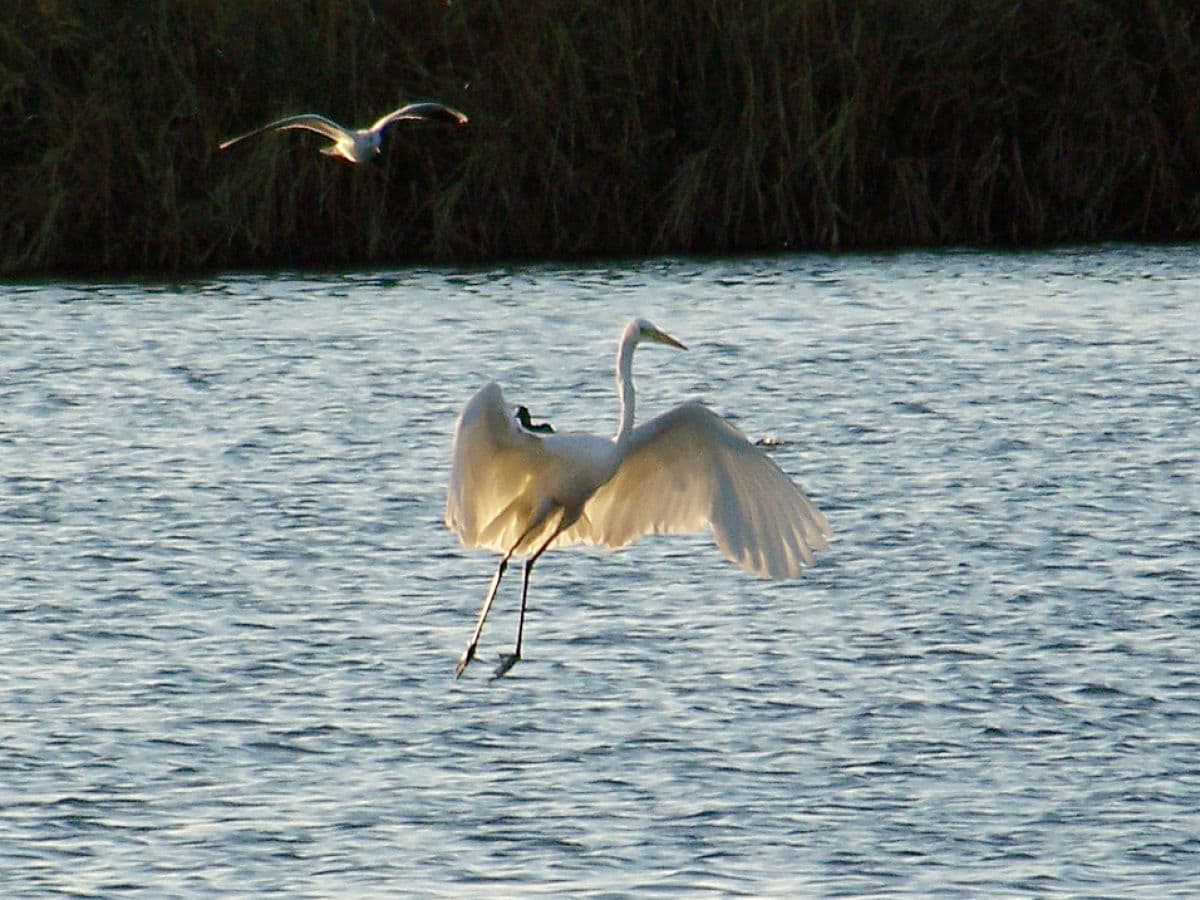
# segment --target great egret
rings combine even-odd
[[[585,433],[532,434],[508,413],[500,386],[489,382],[468,401],[456,423],[445,522],[465,546],[490,548],[501,554],[469,642],[454,670],[457,679],[474,657],[484,625],[510,558],[525,556],[516,644],[512,653],[502,654],[493,677],[503,676],[520,658],[528,587],[532,567],[547,549],[581,543],[619,548],[648,533],[696,532],[710,525],[717,545],[727,558],[749,572],[768,578],[796,577],[813,561],[813,551],[826,549],[830,531],[826,519],[779,467],[729,423],[697,402],[687,402],[634,428],[635,392],[630,368],[636,345],[646,341],[686,350],[684,345],[641,318],[626,325],[617,352],[616,383],[621,402],[621,421],[613,439]]]
[[[300,114],[279,119],[247,133],[221,143],[219,149],[224,150],[241,141],[271,130],[305,129],[325,136],[335,143],[321,149],[322,154],[341,158],[357,165],[371,160],[381,152],[385,130],[399,121],[427,121],[462,125],[468,122],[467,116],[455,109],[436,102],[419,102],[405,105],[383,116],[368,128],[351,130],[319,114]]]

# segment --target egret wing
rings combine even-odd
[[[736,428],[699,403],[687,403],[638,426],[630,436],[627,452],[615,475],[587,503],[580,519],[560,538],[559,545],[581,541],[617,548],[649,533],[696,532],[710,525],[719,548],[729,560],[751,573],[770,578],[794,577],[813,562],[813,551],[827,549],[828,523],[803,493],[764,452],[752,445]]]
[[[507,410],[501,388],[490,382],[470,399],[459,416],[453,443],[451,473],[445,513],[445,525],[457,534],[463,545],[486,547],[501,553],[507,552],[521,536],[521,523],[528,523],[528,486],[537,473],[542,452],[541,439],[523,431]]]
[[[272,122],[246,133],[221,143],[218,148],[223,150],[237,143],[268,131],[280,129],[303,129],[313,131],[335,141],[345,136],[346,130],[336,123],[318,114],[301,114],[283,118]]]

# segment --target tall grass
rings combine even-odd
[[[1200,232],[1200,16],[1186,0],[1015,2],[1011,0],[522,0],[288,0],[8,0],[0,18],[0,271],[174,271],[218,267],[375,264],[412,260],[944,244],[1019,244],[1116,239],[1195,239]],[[366,123],[402,100],[443,99],[472,117],[467,128],[400,131],[377,166],[350,167],[316,154],[317,135],[271,134],[220,153],[219,141],[289,112],[320,111],[347,123]]]

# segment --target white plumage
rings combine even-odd
[[[385,131],[397,122],[408,121],[440,122],[458,125],[466,124],[469,119],[460,111],[436,102],[419,102],[405,105],[381,117],[367,129],[349,129],[321,115],[313,113],[293,115],[275,121],[221,143],[218,149],[223,150],[248,138],[273,130],[303,129],[320,134],[334,142],[320,150],[323,154],[341,158],[351,163],[360,164],[371,160],[381,152]]]
[[[633,349],[644,340],[686,349],[682,344],[644,320],[634,320],[624,329],[617,356],[617,388],[623,404],[619,432],[611,439],[584,433],[531,434],[508,411],[499,385],[490,382],[465,405],[456,426],[445,522],[465,546],[486,547],[502,554],[471,640],[456,666],[456,678],[470,662],[508,559],[526,556],[517,642],[513,654],[503,654],[497,677],[518,661],[530,569],[544,550],[582,542],[616,549],[650,533],[695,532],[710,526],[721,553],[747,571],[769,578],[795,577],[813,561],[813,551],[827,549],[828,522],[774,462],[730,424],[698,402],[685,403],[634,428],[634,390],[631,372]]]

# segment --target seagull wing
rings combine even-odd
[[[350,136],[349,132],[342,126],[318,114],[300,114],[279,119],[254,130],[221,143],[218,148],[223,150],[239,142],[271,130],[304,129],[318,133],[336,142]]]
[[[826,519],[782,470],[729,423],[699,403],[686,403],[637,427],[630,436],[624,457],[614,476],[591,497],[578,520],[556,541],[556,547],[580,541],[617,549],[649,533],[695,532],[711,526],[718,548],[730,560],[749,572],[768,578],[794,577],[813,562],[813,551],[826,549],[830,530]]]
[[[486,547],[501,553],[507,552],[520,537],[530,518],[528,488],[540,469],[543,452],[541,439],[523,431],[507,410],[500,386],[490,382],[469,400],[458,419],[453,443],[451,472],[445,514],[445,525],[457,534],[463,545]]]
[[[409,120],[437,122],[459,125],[467,124],[468,120],[467,116],[453,108],[437,102],[419,102],[405,105],[387,114],[376,121],[371,127],[370,131],[378,131],[384,129],[398,121]]]

